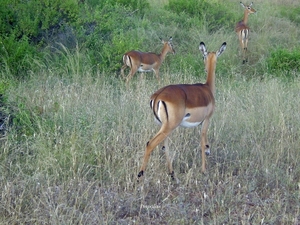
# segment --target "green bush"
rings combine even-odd
[[[64,1],[54,0],[41,0],[15,1],[3,0],[1,1],[0,18],[0,42],[1,48],[0,52],[1,56],[0,61],[0,65],[9,73],[18,77],[23,77],[27,72],[27,71],[32,69],[30,61],[34,57],[40,57],[38,53],[41,47],[47,44],[46,40],[54,34],[57,34],[60,29],[64,28],[64,24],[76,22],[78,14],[78,4],[76,0],[68,0]]]
[[[136,17],[141,17],[145,11],[150,8],[149,3],[143,0],[128,0],[86,1],[68,0],[64,1],[56,0],[45,0],[13,1],[3,0],[0,11],[0,39],[1,51],[0,64],[11,74],[18,77],[23,77],[27,75],[27,71],[32,69],[31,61],[33,57],[43,57],[39,52],[45,52],[45,47],[49,46],[47,54],[56,54],[63,50],[62,46],[71,49],[77,48],[78,45],[86,48],[93,65],[97,65],[95,68],[102,70],[115,71],[119,64],[113,62],[119,62],[123,53],[128,50],[126,47],[139,47],[139,41],[135,44],[129,44],[136,40],[138,35],[135,31],[136,38],[132,34],[132,29],[136,28]]]
[[[76,21],[79,9],[78,8],[78,4],[76,0],[68,0],[64,1],[56,0],[44,0],[12,1],[7,0],[1,2],[0,18],[1,22],[1,34],[9,35],[10,33],[14,33],[16,37],[21,38],[25,36],[32,38],[36,38],[40,36],[51,27],[60,27],[64,23],[68,23]]]
[[[197,17],[201,22],[207,26],[209,32],[213,32],[223,27],[228,28],[232,28],[233,24],[238,20],[237,16],[231,10],[230,5],[222,3],[217,1],[203,0],[192,0],[188,1],[184,0],[169,0],[169,4],[165,7],[169,10],[173,11],[179,15],[183,13],[187,14],[191,17]]]
[[[14,76],[18,78],[22,78],[27,71],[32,69],[30,60],[31,61],[33,57],[38,57],[39,53],[35,47],[29,43],[29,39],[24,35],[20,40],[13,34],[9,35],[11,36],[0,37],[0,64],[1,68],[5,71],[5,76]]]
[[[299,62],[300,56],[300,48],[295,49],[291,51],[287,50],[288,49],[278,48],[280,49],[273,50],[270,55],[270,56],[267,60],[267,62],[268,68],[271,73],[280,73],[283,71],[291,72],[294,71],[299,71],[300,67],[300,60]]]
[[[143,38],[136,30],[136,20],[131,15],[131,10],[121,5],[116,5],[114,6],[109,4],[102,8],[98,7],[93,15],[93,23],[89,23],[90,28],[92,31],[85,34],[85,32],[88,28],[81,30],[82,33],[78,35],[81,43],[83,43],[91,60],[92,65],[96,66],[97,70],[112,72],[119,70],[122,59],[122,55],[127,51],[140,48]]]
[[[148,1],[144,0],[114,0],[111,2],[114,2],[123,5],[132,9],[138,12],[138,14],[143,15],[150,7],[150,5]]]

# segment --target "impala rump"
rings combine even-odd
[[[212,114],[214,109],[214,98],[208,86],[203,84],[196,84],[192,85],[188,84],[182,84],[178,85],[170,85],[163,88],[154,93],[151,97],[150,104],[156,120],[158,123],[168,122],[169,120],[178,122],[173,124],[174,126],[191,127],[201,124],[204,119]]]

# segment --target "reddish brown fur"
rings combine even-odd
[[[209,120],[213,113],[215,105],[214,93],[215,91],[215,72],[217,57],[220,56],[227,46],[224,42],[219,51],[207,53],[205,46],[201,41],[199,49],[203,52],[205,66],[207,73],[207,80],[205,84],[198,83],[196,84],[184,84],[170,85],[162,88],[155,92],[150,99],[152,109],[156,119],[161,123],[161,127],[159,131],[148,143],[146,147],[144,158],[138,177],[142,176],[146,168],[151,153],[157,145],[163,141],[165,141],[165,151],[170,174],[174,177],[174,173],[171,160],[168,153],[168,136],[176,127],[181,126],[191,127],[196,126],[203,122],[201,134],[202,164],[202,170],[204,173],[206,169],[205,164],[205,154],[209,153],[209,147],[207,137],[207,133],[209,122]]]
[[[121,69],[121,74],[124,79],[125,79],[127,83],[139,69],[140,68],[144,70],[147,72],[153,70],[155,73],[157,79],[160,80],[159,73],[159,69],[166,56],[168,52],[173,52],[171,53],[175,54],[175,51],[172,44],[172,37],[171,37],[168,42],[166,42],[162,40],[163,46],[161,53],[159,54],[154,53],[150,52],[147,53],[133,50],[128,52],[123,55],[123,63],[124,63]],[[126,67],[130,67],[131,69],[128,76],[126,77],[125,78],[124,71]]]

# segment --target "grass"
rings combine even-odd
[[[24,136],[20,139],[12,133],[2,144],[3,148],[1,158],[1,224],[24,223],[39,224],[44,222],[54,224],[129,224],[133,223],[234,224],[296,224],[299,219],[299,190],[300,170],[298,166],[300,162],[299,139],[300,115],[296,113],[299,108],[299,81],[287,83],[277,78],[271,78],[261,81],[256,79],[246,82],[242,76],[232,81],[221,77],[217,79],[217,108],[210,127],[209,136],[213,153],[208,159],[208,174],[200,174],[201,160],[199,145],[200,135],[200,127],[193,129],[178,128],[170,137],[170,143],[174,153],[174,169],[181,183],[173,183],[167,175],[164,155],[157,149],[152,155],[145,179],[142,183],[136,183],[136,177],[142,158],[145,144],[158,130],[148,105],[149,95],[159,87],[154,77],[139,78],[138,74],[127,89],[120,78],[107,78],[100,74],[96,78],[87,73],[84,77],[62,81],[53,74],[43,73],[11,90],[9,96],[11,102],[23,101],[35,119],[35,133],[30,136]],[[197,78],[179,74],[166,74],[161,85],[165,85],[173,80],[179,82],[198,82]],[[37,112],[36,108],[43,109]]]
[[[293,78],[286,79],[268,74],[264,64],[270,50],[281,44],[290,49],[298,41],[299,33],[295,25],[282,18],[274,20],[271,6],[263,1],[254,3],[266,12],[249,19],[253,30],[249,45],[250,63],[242,66],[238,56],[237,38],[233,31],[220,30],[211,35],[192,28],[185,36],[183,30],[178,30],[173,40],[177,54],[168,56],[161,69],[161,84],[157,82],[153,74],[144,75],[136,74],[127,87],[118,74],[93,73],[79,48],[74,55],[63,47],[64,62],[50,68],[37,61],[32,63],[40,64],[40,73],[32,74],[25,81],[13,82],[5,89],[8,110],[1,105],[1,109],[12,112],[14,122],[5,135],[1,133],[0,176],[0,224],[276,224],[300,224],[300,163],[299,140],[300,133],[299,96],[300,83],[298,70]],[[148,100],[151,94],[160,87],[173,83],[192,83],[205,81],[203,63],[197,49],[199,41],[205,41],[209,51],[217,50],[223,41],[227,41],[228,47],[218,61],[216,85],[216,110],[212,118],[208,135],[211,146],[212,154],[207,158],[208,174],[201,174],[200,127],[187,129],[177,128],[170,137],[170,147],[174,157],[173,166],[180,183],[171,182],[163,152],[158,148],[153,152],[143,182],[136,182],[146,143],[160,128],[155,124]],[[180,54],[186,48],[199,55],[196,68],[185,65],[181,71],[173,71],[170,62],[180,62]],[[267,24],[278,24],[279,29],[265,29],[260,25],[263,21]],[[158,36],[156,31],[149,31],[154,37]],[[278,0],[274,4],[283,4]],[[289,32],[278,32],[285,29]]]

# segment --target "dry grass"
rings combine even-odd
[[[154,77],[141,79],[138,74],[127,89],[119,78],[107,79],[100,75],[95,79],[88,74],[81,78],[63,81],[54,75],[40,74],[39,79],[33,79],[11,91],[10,98],[16,102],[21,95],[23,101],[32,111],[36,118],[38,130],[33,136],[23,137],[21,143],[12,135],[3,143],[1,187],[2,191],[0,213],[1,217],[0,222],[4,224],[115,224],[193,224],[298,224],[300,220],[299,215],[300,157],[299,148],[300,120],[298,112],[299,106],[299,80],[292,83],[285,83],[277,79],[255,80],[246,83],[242,77],[229,81],[224,78],[218,78],[217,89],[217,110],[214,115],[209,134],[213,152],[208,159],[208,174],[200,174],[201,160],[199,145],[200,128],[190,129],[179,128],[169,137],[174,154],[174,169],[181,183],[173,183],[167,175],[164,154],[158,149],[152,154],[144,182],[136,183],[136,177],[144,150],[145,143],[159,128],[154,122],[148,104],[149,95],[159,87]],[[194,78],[181,74],[163,74],[164,78],[163,85],[172,82],[199,82]],[[35,108],[42,108],[38,115]]]

